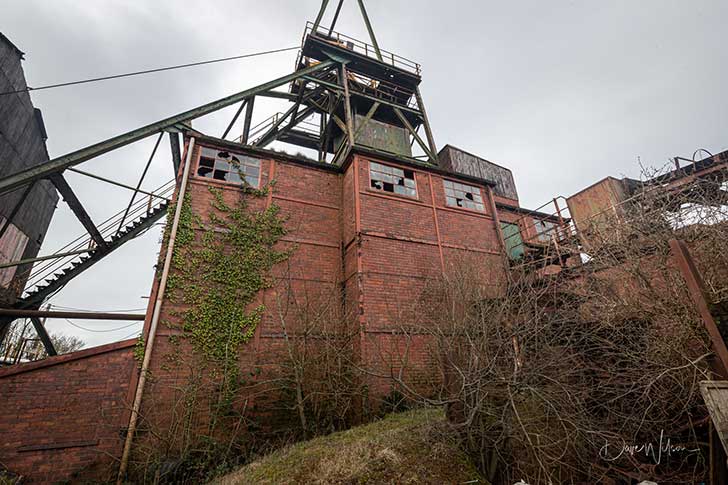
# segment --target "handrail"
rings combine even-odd
[[[611,205],[596,213],[592,214],[581,223],[588,226],[606,214],[616,213],[616,209],[632,204],[640,200],[646,200],[654,194],[658,197],[662,197],[664,193],[668,191],[668,185],[651,185],[648,181],[643,183],[641,190],[637,190],[634,194],[616,204]],[[661,214],[664,221],[669,224],[675,230],[684,227],[685,219],[693,215],[702,215],[704,205],[697,204],[679,208],[678,210]],[[578,236],[579,232],[573,220],[569,220],[566,226],[568,230],[567,236]],[[555,238],[552,233],[551,240],[546,244],[551,245],[558,249],[562,241],[568,239],[563,237]],[[556,231],[557,235],[563,226],[556,225],[536,235],[548,234]],[[548,258],[526,262],[515,267],[523,267],[541,262]],[[619,217],[623,222],[628,222],[638,217],[631,218],[626,214]],[[514,246],[509,250],[520,247],[525,247],[527,242],[532,241],[523,239],[521,243]],[[700,217],[700,222],[687,222],[687,226],[700,223],[705,223],[706,217]],[[504,238],[504,241],[513,237],[521,235],[520,231]],[[520,220],[531,215],[535,212],[532,211],[517,220]],[[537,210],[543,208],[554,201],[543,204]],[[562,196],[558,196],[555,200],[565,198]],[[555,217],[557,214],[549,214],[549,217]],[[712,223],[725,222],[722,219]],[[728,214],[722,215],[728,220]],[[580,242],[576,244],[581,249]]]
[[[303,37],[304,43],[307,34],[315,36],[325,41],[335,43],[341,47],[354,51],[374,60],[385,63],[417,75],[421,75],[421,65],[415,62],[394,53],[381,49],[382,59],[378,59],[376,55],[376,50],[373,46],[362,41],[345,35],[335,31],[331,31],[319,25],[314,33],[313,28],[314,22],[307,22]]]
[[[30,268],[28,280],[25,285],[24,293],[27,293],[57,271],[70,264],[80,257],[79,255],[66,255]],[[141,215],[150,212],[150,208],[158,208],[161,203],[150,206],[148,198],[143,198],[134,203],[126,216],[130,224]],[[83,248],[92,247],[93,241],[87,234],[82,234],[58,250],[53,254],[59,254],[79,250]],[[99,232],[105,237],[113,236],[116,232],[116,226],[126,210],[121,210],[98,225]],[[157,195],[171,195],[175,187],[175,180],[171,180],[151,192]]]
[[[253,144],[258,141],[257,135],[261,135],[268,131],[268,129],[276,123],[283,114],[282,112],[277,112],[272,115],[261,122],[253,128],[251,128],[249,138]],[[307,120],[302,120],[296,124],[295,129],[316,135],[319,135],[320,128],[318,124]]]

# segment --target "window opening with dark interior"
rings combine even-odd
[[[455,207],[461,207],[480,211],[484,211],[484,205],[480,190],[478,187],[468,185],[448,180],[444,180],[444,186],[447,205]]]
[[[222,151],[206,147],[202,147],[198,166],[197,175],[203,177],[238,184],[246,184],[256,188],[259,188],[260,163],[259,159],[226,151]]]
[[[407,196],[412,197],[417,197],[416,186],[414,171],[384,165],[370,161],[370,181],[371,187],[375,189]]]

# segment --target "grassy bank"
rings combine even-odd
[[[219,479],[215,483],[219,485],[258,484],[289,484],[300,483],[323,484],[356,484],[405,483],[430,484],[484,483],[464,453],[441,432],[444,417],[441,411],[436,409],[425,409],[390,415],[379,421],[334,434],[295,444],[266,456]]]

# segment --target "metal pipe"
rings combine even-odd
[[[41,317],[54,318],[71,318],[82,319],[105,320],[138,321],[144,320],[145,314],[104,313],[104,312],[59,311],[41,310],[34,310],[14,309],[0,308],[0,316],[7,316],[17,318],[37,318]]]
[[[145,351],[134,400],[117,479],[117,485],[121,485],[126,472],[134,434],[136,428],[145,384],[155,339],[156,331],[159,320],[174,248],[175,240],[185,196],[195,141],[193,136],[188,145],[183,175],[177,199],[176,207],[171,229],[157,296],[149,329]]]

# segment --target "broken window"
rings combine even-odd
[[[524,256],[525,250],[519,227],[517,224],[505,222],[500,223],[503,238],[508,255],[511,260],[519,260]]]
[[[256,158],[210,148],[202,147],[198,165],[197,175],[203,177],[238,184],[244,183],[256,188],[259,188],[260,170],[260,160]]]
[[[555,222],[542,219],[533,218],[534,225],[537,235],[537,239],[542,242],[550,242],[553,231],[557,228],[557,224]],[[556,233],[553,234],[557,235]]]
[[[384,191],[413,197],[417,197],[415,178],[413,171],[384,165],[373,162],[370,162],[370,183],[372,188]]]
[[[485,212],[483,200],[481,196],[480,188],[448,180],[444,180],[444,186],[447,205],[455,207],[462,207]]]

